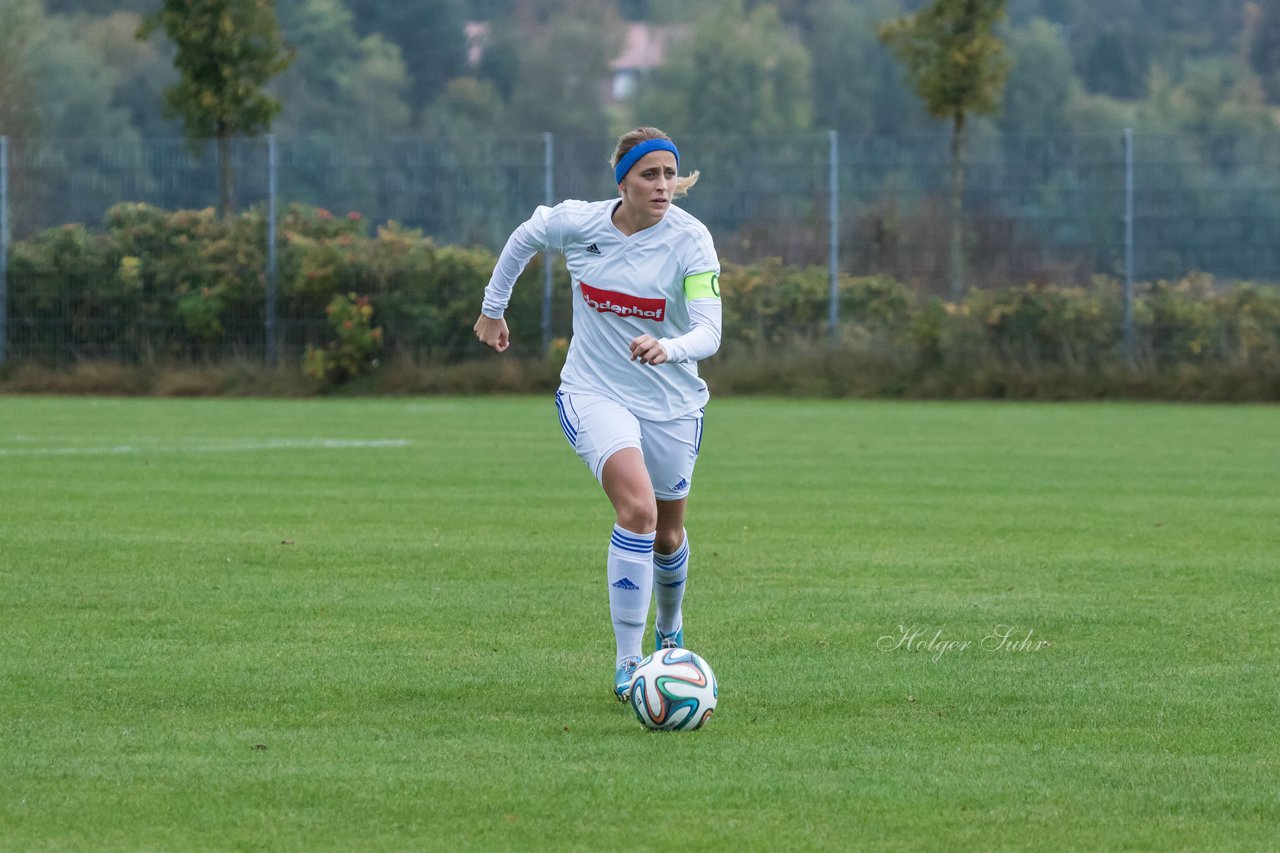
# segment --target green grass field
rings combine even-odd
[[[714,665],[722,688],[717,716],[698,733],[649,734],[609,695],[614,662],[602,563],[612,518],[607,502],[560,434],[550,398],[323,400],[142,400],[0,397],[0,847],[6,850],[371,849],[1274,849],[1280,834],[1280,409],[1273,407],[713,401],[690,507],[691,577],[685,612],[688,643]]]

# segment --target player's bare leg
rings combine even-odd
[[[602,485],[614,508],[618,526],[637,534],[653,534],[659,521],[657,504],[652,484],[640,450],[633,447],[624,447],[611,455],[604,464],[601,479]]]

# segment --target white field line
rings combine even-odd
[[[362,449],[401,448],[411,445],[412,441],[401,439],[371,440],[331,439],[268,439],[264,440],[180,445],[149,445],[123,444],[93,447],[48,447],[0,448],[0,457],[11,456],[65,456],[158,453],[181,454],[197,454],[231,452],[258,452],[262,451],[312,449]]]

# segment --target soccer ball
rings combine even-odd
[[[634,673],[630,703],[640,722],[651,730],[694,730],[700,728],[712,715],[718,701],[718,684],[712,669],[703,658],[686,649],[672,648],[658,651],[641,661]]]

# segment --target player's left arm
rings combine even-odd
[[[707,358],[717,351],[721,340],[722,318],[722,306],[719,289],[719,271],[707,271],[684,278],[684,291],[692,327],[686,334],[673,338],[655,339],[647,335],[638,337],[631,342],[631,358],[649,364],[692,362]]]

